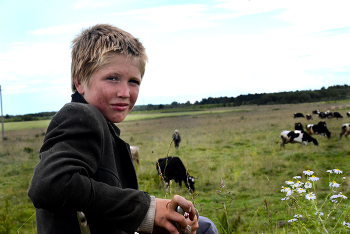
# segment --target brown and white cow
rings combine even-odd
[[[343,124],[342,127],[342,132],[340,134],[340,140],[344,134],[345,136],[348,140],[347,135],[349,135],[350,133],[350,128],[349,123],[345,123],[347,124]]]
[[[130,146],[130,149],[132,157],[134,164],[136,163],[139,164],[139,147],[137,146]]]

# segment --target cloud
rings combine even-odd
[[[207,13],[209,9],[208,7],[202,4],[188,4],[184,5],[179,5],[156,7],[152,8],[140,9],[131,10],[126,12],[116,14],[119,16],[129,16],[142,22],[146,21],[146,22],[153,24],[153,30],[151,26],[146,29],[148,33],[161,33],[178,31],[188,29],[201,28],[205,28],[214,26],[216,25],[215,21],[209,20]]]
[[[3,86],[12,87],[15,88],[7,88],[9,93],[21,91],[22,92],[28,92],[39,91],[50,86],[57,86],[57,83],[66,83],[69,90],[70,64],[70,54],[69,43],[64,43],[60,44],[56,43],[33,43],[35,44],[15,45],[9,48],[9,49],[6,53],[0,54],[0,63],[2,64],[2,68],[0,71],[0,77],[4,78]],[[59,82],[56,80],[62,80],[67,80],[65,81]]]
[[[115,2],[111,1],[103,1],[85,0],[80,0],[72,5],[74,9],[92,8],[101,8],[109,6],[115,4]]]
[[[89,22],[85,22],[83,23],[79,23],[64,25],[59,25],[51,27],[40,29],[39,29],[32,31],[27,32],[34,35],[55,35],[60,34],[73,32],[77,32],[84,28],[88,27],[94,24],[95,23]]]
[[[10,45],[16,45],[14,46],[19,45],[23,45],[27,43],[25,42],[12,42],[14,43],[10,43]]]
[[[219,14],[215,17],[218,18],[231,18],[249,15],[267,12],[277,10],[283,9],[287,8],[287,4],[283,1],[279,0],[254,1],[241,0],[221,0],[215,7],[217,8],[221,8],[232,11],[235,13],[223,14]]]

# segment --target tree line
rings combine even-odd
[[[350,86],[345,84],[341,85],[330,86],[327,88],[323,87],[319,90],[311,90],[295,91],[272,93],[260,93],[240,95],[236,97],[214,97],[204,98],[200,101],[196,101],[193,105],[188,100],[186,103],[182,103],[174,102],[168,105],[154,105],[150,104],[148,105],[138,106],[134,108],[135,111],[156,110],[167,110],[183,108],[188,109],[198,109],[201,107],[223,107],[247,105],[263,105],[286,104],[308,103],[315,102],[335,101],[346,100],[350,100]]]
[[[6,114],[4,117],[4,122],[16,122],[27,121],[40,120],[49,119],[58,112],[51,111],[53,112],[42,112],[33,114],[17,115],[10,115]]]
[[[330,86],[327,88],[323,87],[319,90],[310,90],[269,93],[264,93],[246,94],[235,97],[212,97],[204,98],[200,101],[197,101],[193,104],[188,101],[184,103],[179,103],[175,101],[170,104],[163,104],[155,105],[151,104],[145,105],[138,105],[134,107],[133,112],[144,111],[162,111],[167,112],[202,110],[206,108],[219,107],[225,107],[247,105],[263,105],[286,104],[308,103],[315,102],[350,100],[350,86],[345,84],[343,85],[338,85]],[[5,115],[4,118],[5,122],[24,121],[50,119],[57,112],[41,112],[41,113],[21,115]]]

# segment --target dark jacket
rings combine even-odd
[[[37,226],[37,234],[48,233],[62,233],[66,234],[73,233],[80,234],[76,211],[83,211],[86,215],[89,226],[92,234],[97,233],[134,233],[144,219],[150,204],[150,197],[148,193],[138,190],[138,183],[134,166],[131,157],[129,145],[119,138],[120,130],[113,124],[107,121],[98,109],[88,104],[80,94],[76,92],[72,97],[72,102],[65,105],[52,119],[48,127],[39,156],[40,160],[35,168],[28,194],[36,208]]]

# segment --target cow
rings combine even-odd
[[[340,134],[340,140],[344,134],[347,139],[349,138],[346,136],[350,134],[350,127],[348,123],[344,124],[342,126],[342,132]]]
[[[285,144],[290,143],[299,143],[301,146],[302,144],[306,145],[310,142],[311,142],[315,145],[318,146],[318,142],[315,138],[311,137],[308,133],[299,131],[300,130],[296,130],[294,131],[282,131],[280,134],[282,141],[280,144],[281,147],[285,148]]]
[[[350,112],[345,113],[347,114],[347,117],[350,117]]]
[[[329,110],[325,112],[326,118],[329,118],[330,119],[335,117],[333,112],[330,112]]]
[[[295,113],[294,116],[294,118],[305,118],[305,116],[301,113]]]
[[[343,118],[343,116],[338,112],[334,112],[333,115],[334,118],[337,118],[338,121],[338,118]]]
[[[303,133],[304,132],[303,125],[299,122],[297,123],[295,123],[295,130],[298,130],[302,132]]]
[[[321,112],[319,110],[316,110],[312,111],[312,114],[319,114]]]
[[[307,133],[311,135],[316,134],[316,135],[319,134],[324,136],[328,136],[326,137],[329,138],[331,137],[331,133],[327,128],[326,123],[325,121],[321,121],[316,125],[312,124],[308,124],[306,127],[306,129]]]
[[[328,111],[327,113],[325,112],[320,112],[318,115],[319,118],[324,119],[328,117]]]
[[[136,163],[139,164],[139,147],[137,146],[130,146],[130,149],[132,157],[134,164]]]
[[[311,114],[307,114],[306,117],[307,120],[312,120],[313,118]]]
[[[170,180],[175,180],[176,183],[179,183],[180,189],[182,189],[182,182],[183,180],[187,188],[188,189],[192,192],[196,191],[195,190],[194,184],[195,182],[193,177],[189,175],[184,165],[179,157],[175,157],[169,156],[170,157],[162,158],[158,159],[156,166],[158,173],[162,175],[166,183],[170,184],[169,183]]]

